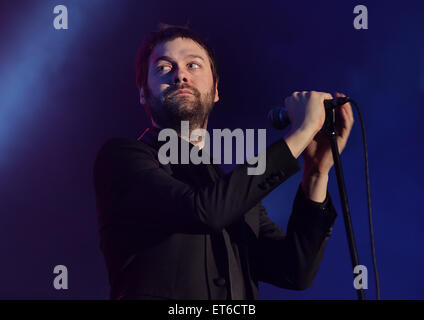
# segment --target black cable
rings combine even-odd
[[[375,250],[374,237],[372,218],[371,202],[370,191],[370,187],[369,170],[368,159],[367,144],[364,123],[358,104],[353,100],[349,97],[349,102],[351,102],[355,107],[359,116],[361,126],[363,141],[364,150],[365,166],[365,172],[367,193],[368,207],[369,229],[371,242],[371,246],[372,258],[374,270],[376,286],[376,292],[377,300],[380,300],[380,290],[378,272],[377,267]]]

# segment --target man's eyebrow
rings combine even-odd
[[[158,61],[163,60],[171,62],[174,62],[174,60],[168,56],[164,55],[162,56],[161,56],[155,59],[154,63],[155,65]]]
[[[191,54],[186,57],[194,58],[198,58],[202,60],[203,62],[204,60],[201,56],[193,54]]]
[[[174,62],[174,61],[171,57],[164,55],[155,59],[154,64],[158,63],[158,61],[165,60],[165,61]],[[198,58],[204,61],[204,60],[201,56],[193,54],[189,54],[191,55],[187,55],[186,58]]]

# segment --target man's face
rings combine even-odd
[[[141,96],[140,100],[142,104],[146,103],[153,119],[159,126],[172,128],[179,131],[181,121],[186,120],[190,121],[190,130],[197,127],[203,127],[214,104],[219,99],[217,87],[213,83],[213,77],[208,54],[197,42],[187,38],[175,38],[177,39],[157,44],[150,56],[147,81],[147,90],[140,89]]]

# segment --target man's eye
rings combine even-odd
[[[200,68],[200,65],[196,63],[190,63],[187,65],[191,68],[197,69]]]
[[[157,69],[158,72],[170,71],[168,70],[171,68],[170,66],[162,65],[163,66],[158,66]],[[167,69],[168,67],[169,69]]]

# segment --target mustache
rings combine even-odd
[[[177,91],[179,90],[186,89],[190,90],[193,94],[194,95],[197,97],[200,95],[197,89],[188,85],[184,84],[183,85],[175,86],[168,88],[165,93],[163,97],[168,98]]]

